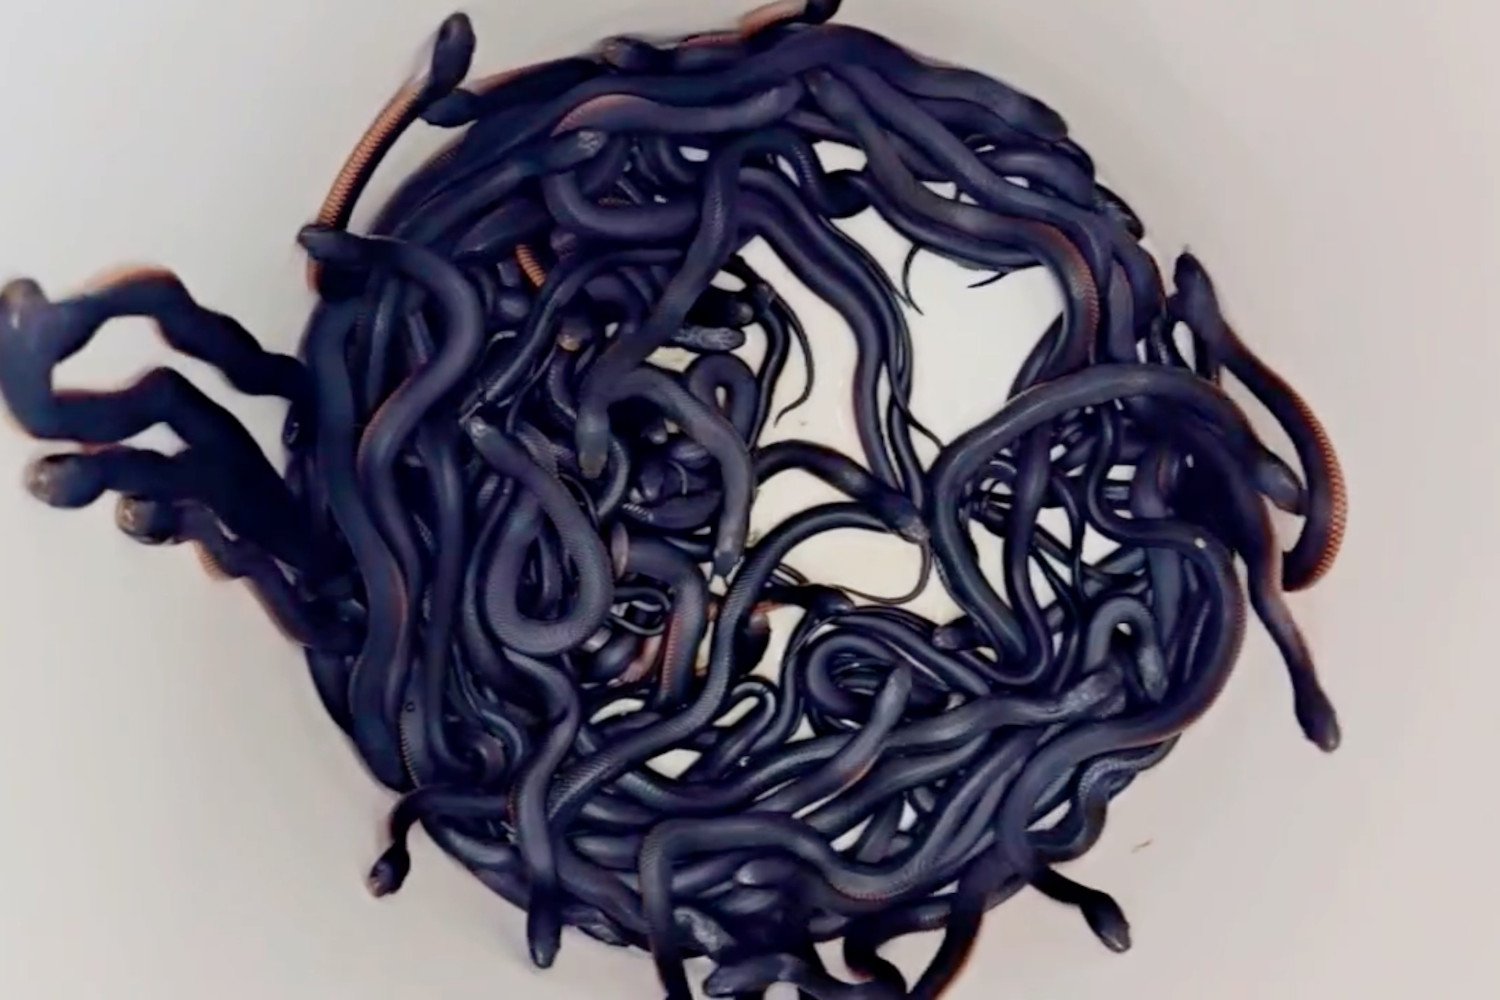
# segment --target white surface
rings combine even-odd
[[[846,16],[935,54],[1007,77],[1057,104],[1169,253],[1189,240],[1214,271],[1240,329],[1312,399],[1341,448],[1354,502],[1345,558],[1322,588],[1295,601],[1345,721],[1346,747],[1326,760],[1298,739],[1281,670],[1258,632],[1225,701],[1169,762],[1121,799],[1105,841],[1079,870],[1123,899],[1136,929],[1134,953],[1108,956],[1073,913],[1029,896],[999,910],[955,998],[1491,996],[1498,978],[1493,773],[1500,455],[1492,400],[1499,343],[1488,294],[1499,272],[1500,107],[1493,82],[1493,4],[1316,0],[1083,2],[849,0]],[[111,528],[108,503],[81,515],[54,513],[0,483],[0,692],[0,996],[20,998],[464,998],[658,995],[649,961],[570,936],[553,973],[526,966],[520,917],[422,842],[407,889],[377,904],[362,889],[386,804],[321,712],[300,662],[236,585],[210,585],[185,551],[142,551]],[[7,0],[0,40],[0,274],[31,273],[57,294],[116,261],[154,259],[179,269],[199,298],[240,317],[272,346],[292,348],[308,304],[291,235],[313,212],[342,157],[448,6],[446,0],[75,3]],[[578,48],[611,31],[694,27],[728,19],[740,5],[657,1],[530,4],[494,0],[471,8],[481,35],[480,67],[502,67]],[[1004,341],[985,299],[966,298],[919,328],[925,404],[950,428],[950,400],[996,393],[1007,374],[968,346]],[[155,357],[142,329],[124,327],[69,368],[69,379],[112,382]],[[0,437],[0,476],[12,481],[36,447],[8,428]],[[274,440],[278,407],[234,402],[266,442]],[[952,276],[933,265],[920,273],[923,302],[937,307]],[[820,342],[842,341],[841,332],[809,314]]]

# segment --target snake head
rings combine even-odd
[[[761,963],[739,963],[718,968],[703,982],[703,989],[709,997],[732,997],[744,995],[758,995],[776,982],[773,974]]]
[[[1128,919],[1119,904],[1108,894],[1091,890],[1085,899],[1079,904],[1081,912],[1089,926],[1099,940],[1113,952],[1124,953],[1132,947],[1131,931]]]
[[[743,327],[755,322],[757,318],[756,308],[753,302],[737,295],[732,297],[727,307],[726,318],[729,326],[738,327]]]
[[[798,874],[798,868],[794,863],[783,857],[763,857],[743,863],[734,873],[734,880],[737,885],[749,887],[773,887],[782,885],[796,878]]]
[[[292,451],[300,450],[301,446],[311,438],[310,429],[310,422],[301,405],[293,404],[288,409],[283,422],[281,436],[283,446]]]
[[[1144,238],[1146,232],[1144,224],[1138,215],[1123,198],[1103,185],[1096,183],[1094,201],[1096,210],[1108,216],[1125,228],[1130,235],[1138,241]]]
[[[698,351],[711,352],[729,352],[736,351],[746,343],[747,336],[743,330],[731,327],[709,326],[694,324],[686,324],[671,335],[671,344]]]
[[[25,329],[28,320],[37,310],[49,306],[50,302],[40,285],[34,279],[22,277],[13,279],[0,288],[0,328],[8,335],[13,331]]]
[[[1295,713],[1301,728],[1307,738],[1323,751],[1331,753],[1339,748],[1342,739],[1341,728],[1336,711],[1326,693],[1314,683],[1300,685],[1295,696]]]
[[[471,123],[478,117],[479,104],[474,94],[461,88],[456,88],[425,107],[421,114],[422,120],[432,126],[442,128],[456,128]]]
[[[595,940],[613,947],[628,947],[633,943],[621,926],[594,907],[575,903],[564,905],[563,914],[565,922],[575,927]]]
[[[528,950],[533,965],[540,969],[548,969],[555,963],[561,944],[561,915],[555,905],[540,905],[534,898],[528,913],[527,926]]]
[[[23,277],[13,279],[0,288],[0,339],[12,379],[20,372],[28,379],[46,379],[53,366],[82,349],[96,332],[100,317],[91,313],[96,305],[89,295],[54,303],[35,280]],[[15,416],[37,436],[50,436],[41,428],[31,428],[23,413],[18,411]],[[15,400],[11,400],[13,410],[17,409]]]
[[[729,580],[735,568],[739,563],[743,553],[740,548],[722,543],[716,546],[712,554],[712,566],[714,575],[725,582]]]
[[[601,407],[593,400],[581,399],[575,428],[576,448],[580,472],[585,479],[592,480],[598,479],[603,473],[607,464],[609,425]]]
[[[772,633],[770,619],[768,613],[757,606],[750,614],[734,636],[733,651],[734,661],[738,669],[749,671],[754,669],[764,658],[769,646]]]
[[[900,503],[892,503],[889,515],[889,525],[901,538],[918,545],[924,545],[931,539],[930,530],[919,509],[902,495]]]
[[[576,232],[559,228],[554,230],[548,237],[548,245],[555,258],[560,260],[577,253],[583,248],[584,242],[581,236]],[[593,136],[601,136],[604,134],[596,130],[579,130]],[[568,139],[574,134],[570,132]]]
[[[612,565],[617,580],[627,575],[630,550],[630,538],[627,530],[624,525],[617,522],[610,531],[609,542],[609,549]]]
[[[560,350],[570,353],[579,353],[594,337],[594,327],[584,316],[565,316],[558,324],[557,344]]]
[[[812,5],[810,0],[770,0],[744,14],[740,19],[738,29],[742,38],[748,38],[772,28],[805,20],[808,10]]]
[[[869,208],[871,203],[864,187],[865,177],[862,171],[844,168],[830,171],[824,181],[829,201],[828,207],[831,217],[838,219],[848,218],[859,214]]]
[[[474,734],[466,756],[473,765],[480,784],[484,787],[491,787],[500,783],[509,772],[513,759],[503,742],[497,738],[486,733]]]
[[[976,646],[974,629],[969,619],[961,618],[937,627],[933,632],[932,639],[933,646],[941,651],[953,652],[971,649]]]
[[[1105,665],[1082,678],[1072,687],[1063,693],[1058,703],[1064,717],[1084,714],[1097,718],[1113,715],[1124,707],[1119,696],[1122,692],[1123,677],[1119,668],[1112,660],[1106,660]]]
[[[400,889],[410,871],[410,858],[408,850],[403,843],[398,842],[392,844],[373,865],[366,879],[366,884],[372,895],[378,898],[394,893]]]
[[[315,223],[302,227],[297,236],[297,241],[315,261],[323,264],[350,269],[362,270],[371,265],[372,246],[369,240],[343,230]]]
[[[617,35],[605,39],[599,46],[597,52],[598,58],[606,65],[621,72],[636,74],[658,72],[666,68],[669,61],[668,54],[652,42],[633,36]]]
[[[180,540],[182,527],[180,507],[172,503],[133,496],[123,495],[116,501],[115,522],[121,532],[141,544],[154,545],[168,544]]]
[[[754,303],[741,293],[709,285],[698,297],[688,314],[688,323],[701,326],[742,328],[756,321],[756,308]]]
[[[806,983],[816,977],[814,968],[805,960],[788,954],[769,954],[721,966],[704,981],[704,991],[712,997],[726,997],[747,994],[757,994],[779,983]],[[850,987],[849,997],[858,996],[861,991],[859,987]]]
[[[86,506],[98,498],[106,485],[95,463],[90,462],[86,454],[65,453],[45,456],[30,463],[25,472],[25,487],[37,499],[55,508],[74,509]]]
[[[587,639],[578,647],[583,654],[592,656],[605,648],[613,637],[613,632],[606,626],[601,626]]]
[[[815,25],[825,23],[835,17],[842,6],[843,0],[806,0],[800,19],[804,23]]]
[[[509,289],[505,289],[496,295],[488,316],[491,329],[512,330],[522,325],[531,313],[532,307],[532,298],[526,293]]]
[[[467,436],[473,441],[477,442],[481,440],[498,434],[497,429],[483,419],[477,416],[472,416],[463,421],[463,428]]]
[[[1261,447],[1250,471],[1255,488],[1280,510],[1298,516],[1305,515],[1308,500],[1306,486],[1289,464],[1266,448]]]
[[[1214,285],[1201,261],[1191,251],[1185,251],[1177,257],[1174,265],[1173,282],[1175,291],[1167,303],[1171,314],[1191,328],[1194,334],[1206,343],[1215,346],[1222,344],[1226,335],[1226,327]]]
[[[451,93],[468,74],[476,46],[475,32],[470,18],[464,12],[456,12],[445,19],[435,33],[427,78],[424,88],[428,100]]]
[[[722,955],[737,944],[735,937],[717,920],[699,908],[690,906],[677,906],[673,908],[673,923],[679,934],[698,950],[711,957]]]

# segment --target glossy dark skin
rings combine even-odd
[[[422,75],[396,93],[350,156],[313,224],[300,231],[321,293],[298,358],[267,351],[234,320],[198,304],[168,271],[132,271],[74,297],[52,300],[25,278],[0,290],[0,396],[27,434],[84,446],[33,460],[25,484],[49,505],[76,508],[114,491],[119,529],[143,544],[193,543],[215,576],[243,579],[307,659],[317,695],[377,780],[400,796],[368,888],[386,896],[407,878],[416,826],[508,903],[525,908],[531,960],[550,966],[573,926],[607,945],[650,949],[670,1000],[689,1000],[686,958],[709,957],[708,995],[756,997],[778,982],[829,1000],[937,997],[963,969],[988,909],[1025,890],[1072,908],[1106,948],[1130,948],[1130,925],[1116,900],[1060,871],[1100,841],[1113,798],[1168,755],[1228,684],[1251,610],[1285,659],[1297,721],[1314,745],[1334,750],[1341,730],[1286,597],[1329,571],[1347,522],[1347,491],[1327,433],[1308,405],[1235,331],[1201,260],[1179,257],[1169,290],[1139,240],[1145,228],[1045,104],[981,74],[928,61],[869,31],[831,23],[838,0],[778,0],[747,14],[735,29],[664,43],[612,38],[596,52],[464,83],[475,39],[461,14],[443,22]],[[935,344],[914,345],[905,313],[913,298],[836,223],[872,209],[924,252],[979,270],[979,284],[1039,266],[1058,282],[1063,307],[1015,372],[994,375],[1005,405],[951,441],[931,439],[911,401],[917,367]],[[216,367],[238,392],[286,398],[288,467],[279,474],[232,414],[170,368],[111,393],[57,389],[52,373],[115,316],[149,317],[172,349]],[[962,615],[943,623],[823,581],[861,568],[811,565],[804,545],[832,532],[890,534],[919,547]],[[856,455],[773,429],[813,392],[815,345],[851,336],[857,359],[844,394]],[[362,236],[348,230],[362,191],[398,136],[420,122],[466,130],[403,181]],[[846,331],[807,329],[779,290],[740,253],[755,240],[841,318]],[[759,486],[800,471],[841,497],[750,531]],[[1278,457],[1218,383],[1238,379],[1283,428],[1295,454]],[[902,935],[937,931],[943,942],[925,970],[899,970],[879,949]],[[123,443],[159,423],[187,446],[171,455]],[[839,939],[858,983],[825,968],[814,945]],[[818,142],[856,148],[859,169],[826,168]],[[1275,536],[1271,506],[1301,520],[1290,544]]]

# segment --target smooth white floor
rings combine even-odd
[[[1500,113],[1491,48],[1500,17],[1484,2],[1078,0],[1074,2],[849,0],[846,16],[933,54],[1007,77],[1057,104],[1169,253],[1189,243],[1212,267],[1240,329],[1315,403],[1341,449],[1354,503],[1345,558],[1321,588],[1294,601],[1344,718],[1346,747],[1329,759],[1299,741],[1275,654],[1257,632],[1226,699],[1172,759],[1119,801],[1107,839],[1078,869],[1126,903],[1137,945],[1125,958],[1104,953],[1073,913],[1029,896],[997,911],[955,999],[1492,997],[1499,974],[1494,790],[1499,466],[1494,400],[1500,345],[1491,298],[1500,269]],[[0,442],[0,998],[543,998],[659,995],[649,961],[569,936],[557,969],[543,976],[525,965],[521,918],[423,842],[406,890],[378,904],[362,888],[387,804],[321,713],[299,660],[238,586],[209,583],[186,551],[143,551],[112,530],[108,503],[80,515],[51,512],[28,499],[16,480],[37,446],[3,427]],[[0,14],[0,276],[32,274],[58,294],[118,261],[159,261],[180,270],[200,299],[238,315],[270,345],[292,349],[308,305],[292,235],[312,214],[340,160],[448,3],[151,0],[134,4],[4,0]],[[948,434],[992,405],[1049,304],[1046,283],[1029,279],[961,295],[963,275],[926,260],[918,269],[919,410]],[[669,0],[535,4],[492,0],[469,8],[482,34],[480,66],[499,68],[577,49],[612,31],[693,28],[729,20],[740,5]],[[826,388],[792,431],[846,440],[835,379],[848,338],[827,310],[808,306]],[[115,383],[159,357],[144,329],[123,325],[66,369],[69,384]],[[802,565],[901,582],[902,553],[803,552]],[[233,401],[268,446],[277,434],[278,406]],[[899,260],[900,246],[869,227],[883,260]],[[409,165],[424,145],[413,141],[396,158]]]

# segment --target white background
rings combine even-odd
[[[846,16],[932,54],[1006,77],[1059,106],[1168,253],[1188,243],[1208,261],[1240,330],[1313,401],[1341,449],[1354,503],[1348,546],[1332,577],[1295,602],[1344,719],[1346,747],[1326,759],[1298,739],[1280,666],[1258,632],[1225,700],[1168,763],[1121,798],[1105,841],[1077,870],[1121,899],[1135,923],[1135,951],[1109,956],[1071,912],[1029,895],[997,911],[955,998],[1492,997],[1497,982],[1495,804],[1500,463],[1494,405],[1500,110],[1494,82],[1494,5],[1476,0],[1266,0],[1252,5],[1176,0],[848,2]],[[109,505],[65,515],[31,502],[16,480],[37,445],[0,428],[0,604],[0,998],[465,998],[659,995],[648,960],[569,936],[556,970],[538,975],[525,964],[521,917],[421,841],[407,889],[377,904],[362,889],[387,805],[321,712],[300,662],[238,585],[209,583],[186,551],[143,551],[112,530]],[[447,3],[3,0],[0,14],[0,275],[33,274],[56,296],[121,260],[171,264],[202,300],[239,316],[273,348],[293,349],[308,302],[293,238],[370,116],[403,76]],[[960,297],[963,277],[928,260],[918,270],[919,409],[947,434],[992,406],[1049,299],[1030,278]],[[738,3],[490,1],[472,6],[485,70],[576,50],[613,31],[703,28],[732,18]],[[68,384],[114,383],[159,358],[145,329],[122,324],[65,371]],[[831,387],[788,433],[843,434],[836,380],[846,336],[828,311],[806,308]],[[275,442],[278,406],[234,401],[264,442]],[[861,581],[904,562],[860,561]],[[424,143],[409,142],[396,159],[411,164]]]

